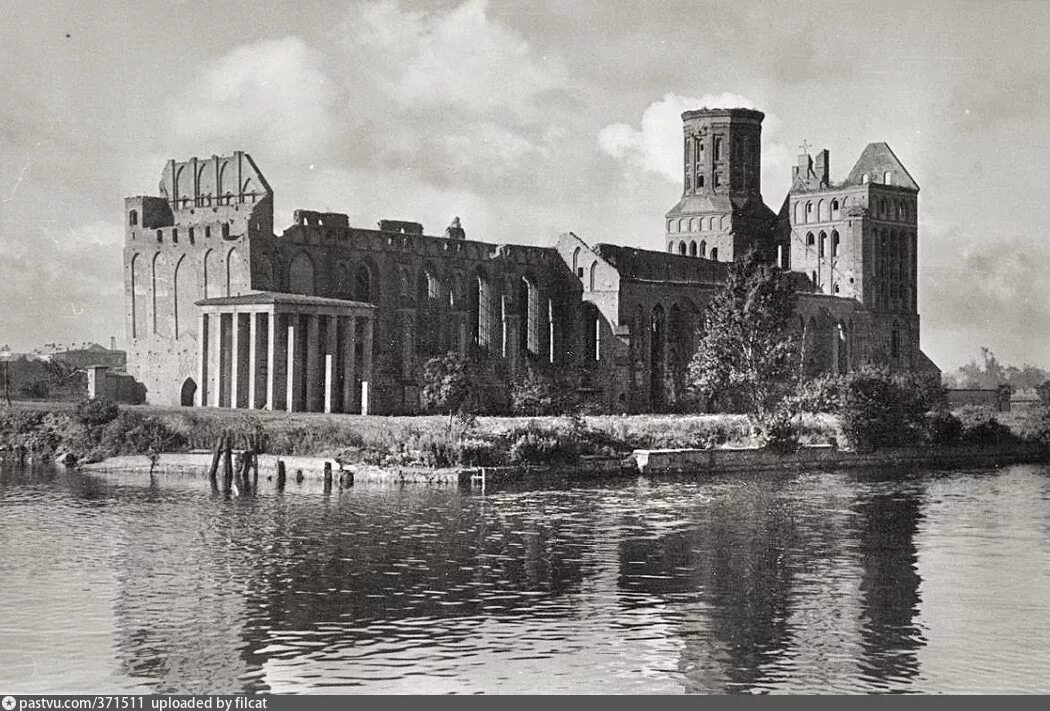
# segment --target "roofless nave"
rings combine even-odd
[[[765,205],[760,192],[762,112],[745,109],[702,109],[683,113],[683,193],[665,217],[666,253],[588,242],[569,232],[547,247],[467,240],[456,224],[442,236],[425,235],[419,223],[383,220],[376,229],[350,228],[346,214],[296,211],[294,223],[278,236],[273,233],[273,191],[248,153],[168,163],[163,170],[160,196],[126,198],[124,270],[130,372],[146,385],[150,403],[308,411],[411,413],[419,411],[420,372],[427,359],[452,350],[476,359],[489,385],[508,381],[528,367],[549,371],[570,367],[583,373],[583,392],[606,411],[658,411],[676,409],[684,395],[684,376],[705,305],[724,280],[727,262],[751,249],[799,274],[799,325],[805,329],[805,367],[811,372],[843,372],[872,361],[897,370],[937,370],[920,349],[916,292],[918,186],[886,143],[870,143],[844,181],[831,182],[829,152],[799,156],[788,195],[778,214]]]

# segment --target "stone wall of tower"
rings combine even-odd
[[[198,309],[194,303],[203,298],[241,294],[253,288],[250,265],[252,236],[270,232],[273,220],[272,192],[248,155],[237,152],[230,156],[214,156],[209,160],[169,161],[162,174],[159,196],[139,196],[125,199],[124,279],[129,372],[147,387],[147,400],[154,404],[177,405],[185,401],[185,388],[195,387],[198,340]]]

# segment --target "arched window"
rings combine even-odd
[[[667,249],[668,253],[674,254],[675,244],[673,240],[668,242]]]
[[[173,228],[172,231],[172,242],[175,244],[179,243],[178,242],[178,228]]]
[[[685,241],[684,240],[679,243],[679,254],[683,256],[685,256],[687,252],[687,246]]]
[[[870,182],[870,177],[868,173],[863,173],[861,177],[861,180],[862,184],[866,184]]]
[[[688,222],[687,218],[680,218],[678,226],[678,232],[686,232],[688,228]]]
[[[159,229],[157,230],[156,231],[156,240],[159,244],[163,242],[163,231]]]
[[[129,214],[129,224],[132,226],[136,226],[138,223],[138,214],[137,210],[131,210]]]
[[[596,281],[598,264],[596,260],[591,266],[589,277],[589,290],[593,291],[596,287]]]
[[[696,187],[699,188],[705,187],[705,178],[703,172],[698,172],[696,176]]]
[[[889,216],[887,208],[887,202],[884,198],[879,201],[879,213],[880,217],[887,217]]]
[[[893,171],[886,171],[884,174],[884,184],[889,185],[893,185]]]
[[[583,320],[584,338],[584,351],[585,357],[594,362],[600,361],[601,357],[601,318],[599,310],[592,303],[586,302],[583,305],[584,316]]]
[[[840,218],[840,204],[838,199],[832,199],[831,204],[831,219],[836,220]]]
[[[818,220],[823,222],[828,220],[828,203],[824,199],[820,199],[818,203]]]
[[[490,281],[483,273],[478,273],[474,281],[474,288],[470,297],[472,339],[475,345],[484,350],[491,348],[493,344],[492,334],[493,318],[495,307],[495,293]]]
[[[191,245],[195,244],[195,227],[188,227],[188,234],[189,242]]]
[[[711,249],[711,254],[710,259],[716,261],[718,260],[718,248],[716,247]]]
[[[815,221],[814,206],[812,202],[806,202],[806,221],[807,223]]]
[[[352,289],[352,296],[353,300],[366,303],[374,303],[371,291],[371,273],[368,266],[362,264],[357,267],[354,275]]]
[[[826,232],[822,231],[819,234],[819,252],[818,256],[822,258],[826,256],[826,245],[827,237]]]
[[[831,234],[832,246],[832,256],[834,257],[838,256],[839,252],[840,237],[837,230],[833,230]]]
[[[794,205],[794,220],[795,224],[802,224],[804,221],[803,207],[801,202],[796,202]]]
[[[707,247],[706,240],[702,240],[700,243],[700,256],[706,258],[707,256]]]
[[[521,302],[520,307],[523,311],[524,321],[522,332],[522,348],[531,356],[538,357],[541,351],[540,334],[540,295],[536,284],[527,277],[522,277],[522,286],[520,294]]]
[[[813,285],[819,288],[817,273],[815,270],[811,272],[811,276],[810,274],[811,281]]]
[[[672,219],[668,221],[668,229],[667,227],[669,233],[673,233],[677,231],[677,221]],[[580,248],[577,248],[573,255],[578,254]],[[575,261],[574,263],[574,272],[575,270]]]
[[[695,217],[690,219],[689,226],[689,232],[696,232],[700,230],[700,226],[699,225],[700,221]]]
[[[147,318],[146,301],[148,294],[148,288],[149,280],[147,271],[146,258],[139,254],[135,254],[131,261],[131,276],[132,338],[143,338],[147,336]]]
[[[689,247],[689,252],[690,256],[695,257],[697,256],[697,243],[695,240],[691,240]]]
[[[205,228],[204,235],[207,240],[211,237],[211,227],[209,226],[205,226]]]
[[[815,244],[815,238],[813,232],[808,232],[806,235],[806,243],[807,247],[813,247]]]
[[[174,306],[171,302],[171,276],[168,271],[166,258],[163,253],[158,253],[154,256],[153,265],[152,283],[153,289],[153,317],[152,330],[155,335],[166,337],[172,335],[171,323],[174,315]]]

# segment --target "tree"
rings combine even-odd
[[[444,355],[432,358],[425,363],[423,373],[423,387],[422,394],[424,403],[428,408],[449,413],[448,429],[451,431],[454,414],[462,409],[469,401],[471,394],[471,378],[467,359],[456,353],[449,352]]]
[[[690,386],[707,399],[729,391],[738,393],[743,399],[756,435],[768,445],[789,445],[792,439],[791,414],[784,398],[794,390],[799,374],[800,336],[792,327],[798,297],[788,275],[777,267],[762,263],[753,251],[731,265],[725,286],[710,302],[705,312],[699,346],[689,365]]]

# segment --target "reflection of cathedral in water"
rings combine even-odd
[[[574,644],[619,639],[622,650],[595,650],[593,663],[619,675],[666,671],[686,692],[855,691],[862,685],[898,690],[918,675],[918,651],[924,642],[917,629],[919,595],[915,539],[921,517],[922,493],[906,485],[824,478],[813,481],[730,480],[707,487],[691,484],[476,497],[452,489],[405,494],[361,490],[323,498],[311,495],[235,500],[201,498],[199,493],[146,490],[120,534],[119,595],[115,602],[118,656],[123,672],[159,692],[264,692],[279,687],[282,670],[327,669],[367,682],[376,643],[417,625],[415,644],[434,649],[478,644],[491,623],[508,629],[543,610],[530,629],[578,629]],[[466,687],[460,662],[451,658],[442,669]],[[485,670],[500,666],[500,658],[483,655],[472,664]],[[291,683],[309,687],[313,680],[296,678]]]

